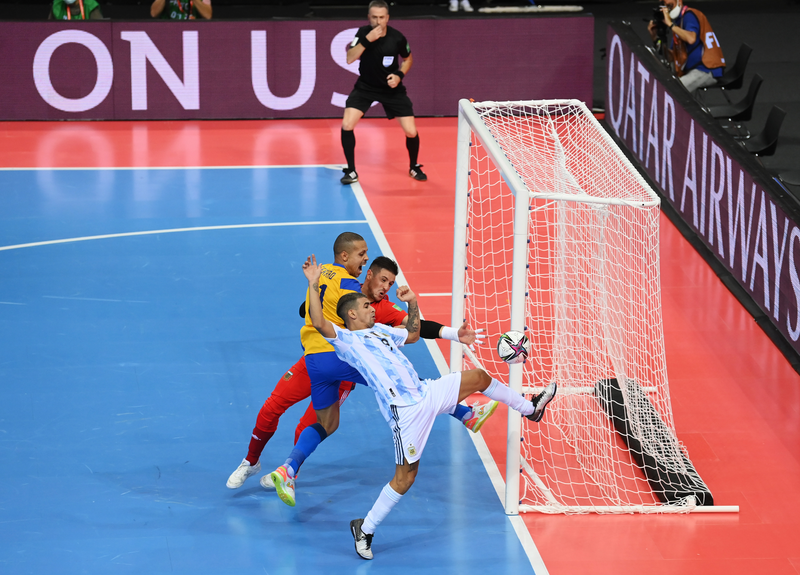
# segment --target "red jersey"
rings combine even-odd
[[[382,300],[370,303],[375,310],[375,319],[376,323],[380,323],[394,327],[401,326],[403,321],[408,315],[400,306],[391,302],[388,297],[384,297]]]

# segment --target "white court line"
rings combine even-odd
[[[51,299],[69,300],[86,301],[108,302],[117,303],[151,303],[147,301],[131,300],[108,299],[102,298],[95,298],[79,297],[63,296],[43,295],[42,298]]]
[[[434,297],[451,297],[453,293],[447,292],[448,293],[441,292],[443,293],[423,293],[417,294],[421,296]]]
[[[67,243],[104,239],[161,234],[200,231],[253,228],[294,226],[333,225],[369,223],[367,220],[341,220],[337,221],[284,222],[280,223],[241,224],[231,225],[207,226],[140,231],[61,239],[6,246],[0,246],[0,251]]]
[[[531,535],[522,518],[517,516],[507,516],[518,537],[536,575],[548,575],[548,571]],[[474,434],[470,432],[469,436],[472,440],[495,490],[502,507],[504,500],[505,484],[497,466],[487,446],[480,433]],[[355,196],[368,222],[382,254],[397,261],[381,228],[367,200],[359,183],[351,184]],[[433,340],[425,339],[424,341],[441,375],[450,373],[449,367],[437,343]],[[408,285],[406,280],[400,268],[397,277],[397,285]],[[429,295],[446,295],[444,294],[425,294]]]

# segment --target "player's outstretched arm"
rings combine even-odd
[[[399,300],[408,304],[408,316],[405,327],[409,333],[406,344],[414,343],[420,339],[420,330],[421,326],[420,315],[416,295],[408,286],[401,286],[397,288],[397,296]]]
[[[483,329],[472,330],[465,322],[461,327],[457,328],[443,325],[434,321],[422,319],[421,322],[420,337],[423,339],[436,339],[438,338],[461,342],[466,345],[483,344],[486,336]],[[407,317],[403,321],[402,326],[406,327]]]
[[[313,254],[303,263],[303,272],[309,282],[309,315],[313,325],[324,337],[333,338],[336,336],[332,323],[324,318],[322,306],[319,295],[319,281],[321,274],[321,265],[317,264],[315,257]]]

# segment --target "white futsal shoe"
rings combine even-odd
[[[555,396],[557,391],[557,385],[555,381],[553,381],[545,388],[543,392],[532,398],[532,402],[534,406],[534,411],[532,414],[525,416],[527,418],[535,422],[539,422],[543,418],[546,406],[550,403]]]
[[[260,480],[260,485],[266,490],[273,491],[276,489],[273,480],[272,482],[271,474],[265,474]]]
[[[236,489],[242,486],[247,478],[259,472],[261,468],[260,461],[253,467],[245,458],[237,469],[231,474],[227,481],[226,486],[231,489]]]
[[[283,465],[271,473],[271,479],[274,486],[280,499],[289,506],[294,507],[296,503],[295,496],[295,479],[288,474],[287,466]]]
[[[371,548],[371,543],[373,538],[373,534],[365,534],[361,528],[365,519],[355,519],[350,522],[350,526],[351,532],[354,538],[356,552],[363,558],[369,560],[373,559],[373,554]]]
[[[477,403],[472,406],[472,417],[463,422],[465,426],[474,433],[478,433],[480,429],[487,419],[494,413],[498,406],[498,401],[492,401],[486,404],[480,405]]]

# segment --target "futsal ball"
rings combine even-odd
[[[527,358],[530,352],[530,341],[524,333],[512,330],[502,334],[499,339],[497,345],[497,350],[498,354],[503,361],[509,364],[515,364],[524,362]]]

